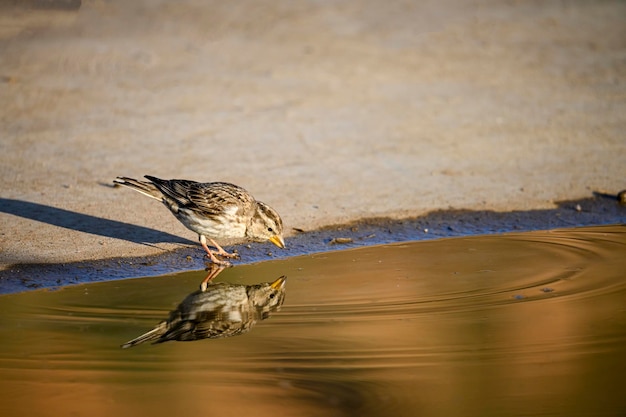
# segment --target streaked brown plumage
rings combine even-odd
[[[125,186],[164,203],[179,221],[189,229],[198,233],[200,242],[213,263],[228,265],[226,261],[218,260],[207,246],[207,239],[217,250],[218,255],[226,257],[237,257],[227,252],[213,239],[243,239],[262,242],[268,240],[282,248],[286,247],[282,236],[283,228],[282,220],[276,211],[264,203],[256,200],[243,188],[233,184],[222,182],[201,183],[188,180],[165,180],[146,175],[147,182],[125,177],[117,177],[113,183]]]
[[[149,341],[155,344],[174,340],[179,341],[191,341],[209,338],[222,338],[238,335],[249,331],[258,321],[268,318],[273,311],[278,311],[284,302],[286,277],[283,276],[271,283],[264,283],[253,285],[241,285],[224,283],[210,284],[204,291],[200,290],[190,294],[181,302],[177,309],[171,312],[168,319],[163,321],[152,330],[122,345],[121,348],[128,348]]]

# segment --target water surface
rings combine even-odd
[[[145,344],[122,350],[119,345],[149,330],[198,287],[205,271],[66,287],[56,291],[37,291],[1,296],[0,411],[4,416],[116,415],[295,416],[518,416],[575,415],[618,416],[626,413],[626,281],[626,226],[609,226],[395,244],[312,255],[231,268],[219,275],[216,281],[251,285],[287,275],[287,295],[281,310],[255,325],[248,334],[223,339]]]

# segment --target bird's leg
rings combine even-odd
[[[199,239],[202,246],[207,253],[207,255],[211,261],[213,263],[218,265],[227,266],[231,266],[230,262],[226,261],[220,260],[211,252],[207,245],[206,241],[206,237],[203,235],[199,235]],[[218,248],[221,249],[223,252],[223,248]],[[211,242],[213,242],[212,239]]]
[[[229,258],[233,258],[238,259],[240,256],[236,253],[230,253],[226,251],[218,244],[214,240],[209,238],[209,240],[214,247],[217,248],[218,252],[217,252],[219,256],[221,256]]]
[[[201,283],[200,285],[200,289],[202,292],[206,291],[209,282],[212,280],[227,267],[223,266],[225,265],[220,265],[213,263],[209,263],[211,264],[207,264],[207,268],[208,274]]]

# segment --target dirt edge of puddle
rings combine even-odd
[[[596,193],[593,197],[557,202],[555,208],[523,211],[498,212],[483,210],[446,209],[431,212],[423,216],[401,219],[377,218],[363,219],[348,224],[327,226],[313,231],[298,230],[295,235],[287,239],[287,250],[281,250],[270,244],[241,244],[230,247],[239,251],[242,259],[234,262],[235,266],[308,254],[365,246],[398,242],[428,240],[440,238],[542,230],[626,223],[626,206],[620,204],[614,196]],[[199,270],[205,267],[203,253],[199,245],[191,245],[159,255],[146,257],[121,256],[116,258],[61,264],[17,264],[0,271],[0,295],[38,289],[52,289],[68,285],[166,274],[192,270]]]

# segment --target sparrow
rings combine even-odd
[[[286,277],[283,276],[271,283],[267,282],[254,285],[247,285],[223,283],[210,284],[205,291],[199,290],[188,295],[175,310],[170,313],[168,319],[161,322],[152,330],[138,337],[123,344],[121,348],[129,348],[148,341],[156,344],[171,341],[190,341],[230,337],[246,333],[255,325],[257,321],[269,318],[272,312],[278,311],[284,302]]]
[[[213,182],[203,183],[180,179],[165,180],[146,175],[147,182],[126,177],[118,177],[112,182],[132,189],[162,202],[184,226],[198,234],[200,243],[213,263],[229,266],[229,262],[218,259],[207,245],[207,241],[215,247],[219,256],[233,258],[239,255],[226,252],[214,239],[236,239],[263,242],[268,240],[280,248],[285,248],[282,219],[276,211],[265,203],[258,201],[243,188],[233,184],[224,182]]]

